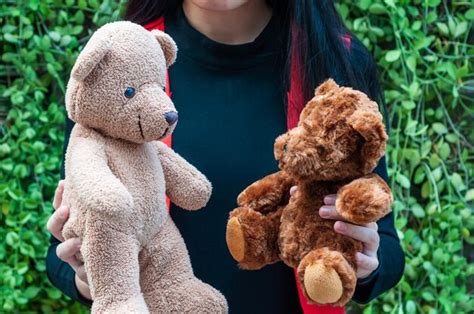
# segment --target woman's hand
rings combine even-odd
[[[334,230],[339,233],[360,241],[363,243],[363,252],[356,252],[357,274],[357,278],[362,279],[366,278],[376,270],[379,264],[377,253],[379,246],[380,238],[377,231],[378,227],[375,222],[364,225],[355,225],[344,221],[344,220],[337,212],[335,207],[336,195],[332,194],[325,197],[324,200],[324,205],[319,210],[319,215],[325,219],[337,220],[334,226]],[[296,191],[297,187],[293,186],[290,191],[290,195]]]
[[[378,232],[377,233],[378,227],[375,222],[363,225],[357,225],[346,222],[343,219],[336,211],[335,203],[337,195],[331,194],[324,198],[324,205],[319,210],[319,214],[322,218],[334,220],[337,220],[334,226],[334,230],[339,233],[360,241],[363,243],[363,252],[356,252],[357,274],[357,278],[362,279],[367,277],[378,268],[379,262],[377,255],[380,239]]]
[[[78,290],[84,298],[91,300],[90,290],[88,284],[87,277],[84,266],[76,257],[76,254],[80,251],[81,243],[80,238],[72,238],[65,241],[62,235],[62,230],[69,216],[69,209],[65,206],[61,205],[64,188],[64,180],[61,180],[58,184],[55,194],[53,204],[55,211],[48,220],[47,224],[47,228],[53,236],[62,242],[56,247],[56,253],[59,258],[70,265],[74,270],[76,274],[75,277],[75,283]]]

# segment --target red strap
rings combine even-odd
[[[288,103],[287,124],[288,130],[294,127],[298,124],[299,115],[304,106],[304,98],[302,90],[302,77],[300,68],[298,62],[298,58],[295,57],[297,52],[296,45],[292,45],[291,76],[291,83],[290,90],[288,93]],[[308,304],[304,296],[295,270],[295,275],[300,303],[303,310],[304,314],[344,314],[344,308],[340,307],[322,306],[315,304]],[[164,18],[162,17],[154,21],[145,25],[144,28],[150,31],[154,29],[165,31],[165,27]],[[171,97],[170,85],[168,73],[167,73],[165,90],[169,97]],[[172,144],[172,136],[171,135],[163,140],[170,148]],[[351,36],[344,36],[343,39],[346,45],[350,46]],[[169,199],[167,198],[168,209],[169,207]]]
[[[165,29],[164,18],[159,18],[159,19],[150,23],[145,25],[144,28],[148,30],[149,31],[156,29],[160,30],[161,31],[165,31]],[[166,82],[165,91],[170,98],[171,98],[171,94],[169,80],[169,76],[167,71],[166,76]],[[163,139],[162,142],[164,142],[168,147],[172,147],[172,136],[170,133],[170,135]],[[168,196],[167,195],[166,200],[166,201],[168,209],[170,208],[170,200]]]
[[[156,29],[157,29],[161,31],[165,31],[164,17],[162,17],[152,22],[145,25],[144,24],[144,28],[150,31]],[[165,91],[170,98],[171,94],[169,80],[168,71],[166,74],[166,82]],[[172,136],[170,135],[161,141],[165,142],[170,148],[172,145]]]

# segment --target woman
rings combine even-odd
[[[307,308],[304,300],[300,305],[293,270],[281,263],[268,266],[258,271],[240,271],[227,250],[224,237],[228,212],[235,207],[235,198],[242,189],[259,178],[277,170],[272,151],[274,138],[296,124],[296,119],[304,104],[312,95],[315,87],[327,78],[332,77],[341,84],[362,90],[383,106],[383,101],[374,61],[359,40],[352,36],[344,26],[331,1],[241,0],[223,0],[143,1],[133,0],[128,3],[126,18],[152,29],[163,16],[166,30],[175,40],[179,48],[178,59],[169,71],[172,97],[183,122],[173,134],[173,148],[209,177],[214,186],[213,195],[206,209],[192,213],[171,209],[171,216],[183,235],[197,276],[222,291],[228,300],[231,313],[292,313],[301,311],[302,307],[316,314],[317,308]],[[364,242],[364,250],[357,255],[358,280],[354,301],[368,302],[397,283],[403,273],[404,258],[394,226],[393,214],[386,216],[376,224],[357,226],[340,221],[334,207],[335,195],[328,195],[325,200],[326,205],[319,209],[320,217],[336,220],[335,231]],[[60,205],[63,186],[60,182],[54,204],[57,209],[48,222],[48,228],[54,236],[48,254],[48,274],[52,282],[67,295],[86,304],[90,303],[90,294],[83,266],[73,257],[80,247],[79,239],[71,239],[61,243],[61,230],[68,215],[68,209]],[[375,171],[387,181],[386,167],[384,158]],[[72,123],[68,121],[66,143]],[[320,313],[331,311],[326,308]]]

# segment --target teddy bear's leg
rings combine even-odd
[[[240,207],[230,212],[230,218],[227,225],[226,240],[229,250],[234,259],[238,262],[240,267],[244,269],[259,269],[268,264],[274,263],[280,260],[279,255],[278,237],[282,207],[275,211],[266,214],[244,207]]]
[[[308,301],[320,304],[330,304],[340,306],[346,304],[350,299],[354,293],[356,282],[356,274],[353,267],[349,264],[344,255],[337,251],[331,250],[328,248],[321,248],[309,252],[301,261],[298,267],[297,271],[300,282]]]
[[[393,199],[390,189],[384,180],[375,174],[371,174],[353,181],[339,189],[335,205],[338,213],[348,221],[357,224],[365,224],[376,221],[390,212]]]
[[[141,267],[140,278],[143,293],[148,306],[151,313],[227,313],[227,303],[223,295],[214,288],[198,279],[194,276],[191,264],[187,250],[183,240],[178,230],[170,218],[168,218],[160,231],[141,252],[139,258]]]
[[[109,224],[99,220],[89,219],[86,225],[81,250],[84,259],[85,267],[87,273],[93,299],[92,313],[148,313],[148,309],[141,293],[139,281],[139,266],[138,262],[139,242],[133,235],[126,234],[111,228]]]
[[[245,269],[258,269],[266,265],[279,261],[278,235],[282,208],[288,203],[290,195],[289,192],[293,182],[284,172],[280,171],[267,176],[253,183],[240,193],[237,200],[239,207],[231,212],[227,226],[226,239],[229,250],[234,259],[239,262],[240,266]]]

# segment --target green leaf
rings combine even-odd
[[[443,36],[447,36],[449,35],[449,31],[448,26],[444,23],[439,22],[437,23],[436,24],[436,25],[441,34],[445,35]]]
[[[23,293],[26,298],[28,299],[32,299],[36,297],[37,295],[41,290],[39,287],[31,286],[27,288],[26,289]]]
[[[470,189],[466,192],[465,199],[467,201],[473,201],[474,199],[474,189]]]
[[[414,182],[415,184],[419,184],[422,183],[425,178],[425,172],[423,168],[424,167],[418,167],[415,173]]]
[[[427,37],[423,37],[419,38],[414,44],[412,49],[419,50],[426,48],[434,41],[435,37],[433,36],[429,36]]]
[[[416,106],[415,102],[411,100],[404,100],[403,102],[402,100],[402,105],[405,109],[410,110],[414,109]]]
[[[369,8],[369,12],[372,14],[378,15],[385,14],[387,11],[385,6],[381,4],[377,3],[373,3]]]
[[[428,6],[434,7],[438,6],[441,2],[441,0],[428,0],[428,2],[427,0]]]
[[[49,35],[53,41],[58,42],[60,41],[61,37],[61,36],[58,32],[54,31],[50,32],[49,31]]]
[[[468,25],[468,23],[464,21],[458,24],[457,25],[454,32],[454,37],[458,37],[466,32]]]
[[[414,204],[411,209],[411,210],[415,217],[420,218],[421,218],[425,217],[425,213],[423,208],[418,204]]]
[[[17,233],[12,231],[11,231],[9,232],[8,232],[5,239],[6,239],[6,242],[8,245],[16,248],[17,247],[19,243],[18,243],[20,239]]]
[[[397,173],[396,180],[403,188],[409,189],[411,185],[410,182],[410,181],[406,176],[401,173]]]
[[[415,301],[409,300],[408,300],[405,305],[406,312],[410,314],[411,313],[416,313],[416,306],[414,302]]]
[[[371,0],[359,0],[359,7],[364,10],[367,10],[372,2]]]
[[[436,133],[440,135],[445,134],[449,131],[448,130],[444,124],[438,122],[434,122],[436,123],[433,123],[432,128]]]
[[[411,54],[406,60],[406,63],[409,70],[415,73],[416,71],[417,62],[417,58],[416,55]]]
[[[9,33],[7,33],[3,35],[3,38],[8,42],[16,44],[19,42],[18,37],[17,35],[13,35]]]
[[[445,136],[445,139],[450,143],[456,144],[459,140],[459,137],[454,133],[450,133]]]
[[[449,156],[451,152],[450,147],[448,143],[443,143],[439,148],[439,154],[441,159],[447,159]]]
[[[474,20],[474,9],[470,9],[465,13],[465,17],[469,20]]]
[[[396,49],[397,50],[392,50],[388,51],[386,55],[385,56],[385,60],[389,62],[393,62],[399,59],[401,53],[400,50]]]
[[[461,176],[457,173],[456,172],[452,174],[451,178],[451,182],[453,186],[454,187],[458,190],[464,190],[466,187]]]

